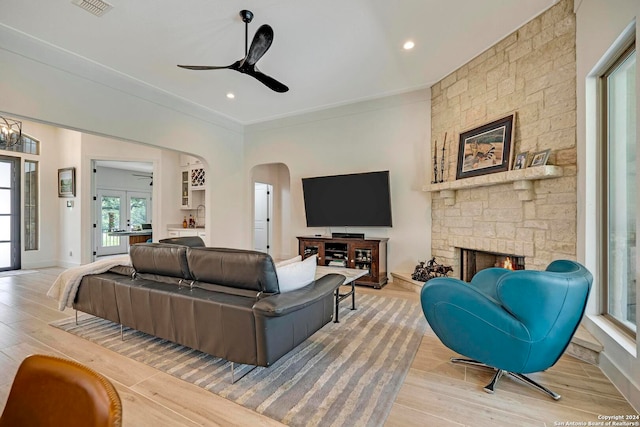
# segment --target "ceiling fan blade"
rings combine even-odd
[[[270,47],[273,41],[274,33],[272,27],[266,24],[264,24],[256,31],[250,47],[243,64],[245,66],[253,66],[267,51]]]
[[[277,92],[282,93],[286,92],[290,89],[287,86],[271,77],[261,72],[254,67],[253,70],[247,70],[245,73],[255,78],[268,87],[273,90]]]
[[[233,63],[232,65],[226,66],[201,66],[181,65],[177,65],[177,66],[185,69],[198,70],[210,70],[223,69],[227,69],[232,68]]]

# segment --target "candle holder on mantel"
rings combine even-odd
[[[437,156],[437,139],[435,142],[433,162],[433,175],[434,179],[432,182],[432,184],[438,183],[438,175]]]
[[[445,154],[445,150],[447,133],[445,131],[445,135],[442,148],[441,167],[441,177],[439,182],[441,183],[444,182],[444,174]]]

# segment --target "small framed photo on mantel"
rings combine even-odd
[[[542,166],[546,165],[547,162],[551,151],[551,149],[548,149],[534,153],[531,164],[530,166],[533,167],[538,166]]]
[[[528,153],[528,151],[520,153],[519,152],[516,156],[514,164],[514,170],[523,169],[527,167]]]

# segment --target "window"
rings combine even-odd
[[[24,231],[25,251],[36,250],[39,248],[39,244],[38,207],[39,192],[38,179],[38,162],[35,161],[25,160],[24,166]]]
[[[602,179],[602,228],[603,232],[601,257],[602,263],[603,303],[602,307],[604,314],[629,333],[635,335],[637,327],[636,316],[636,299],[637,245],[636,232],[638,199],[636,195],[637,191],[636,93],[636,56],[635,45],[631,45],[600,78],[602,92],[603,110]]]
[[[40,143],[41,142],[23,133],[22,132],[21,141],[14,145],[8,146],[0,145],[0,149],[8,151],[19,152],[29,154],[39,154]]]

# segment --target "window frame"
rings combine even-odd
[[[638,334],[609,312],[609,253],[610,249],[609,242],[609,161],[609,103],[607,79],[626,60],[635,53],[637,58],[635,39],[631,39],[618,52],[606,66],[604,72],[598,77],[598,90],[600,101],[599,127],[600,129],[598,153],[600,158],[599,167],[599,186],[598,203],[601,220],[598,224],[600,241],[598,254],[599,266],[599,281],[602,285],[600,296],[600,313],[618,329],[628,336],[635,340]],[[636,199],[636,206],[640,205],[640,199]],[[637,149],[638,143],[636,140],[636,153],[640,154]],[[636,257],[636,270],[638,267],[638,261]],[[636,317],[636,330],[638,321]],[[636,213],[636,224],[638,219]]]
[[[39,251],[40,241],[40,165],[38,160],[26,159],[25,157],[23,168],[23,175],[24,183],[22,212],[24,236],[24,251]],[[35,185],[35,193],[28,201],[27,192],[28,190],[31,195],[31,186],[27,185],[32,183],[31,179],[27,182],[29,170],[28,169],[27,164],[31,164],[35,165],[35,175],[33,178]],[[32,201],[35,200],[34,204],[35,212],[35,230],[29,230],[28,228],[30,223],[31,215],[29,214],[31,206],[30,200]],[[30,246],[30,233],[35,233],[34,239],[33,239],[35,247]]]

